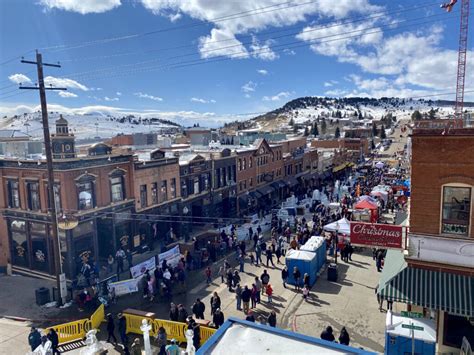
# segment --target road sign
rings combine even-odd
[[[402,328],[417,330],[423,331],[424,329],[424,327],[417,326],[410,324],[411,325],[406,324],[402,324]]]
[[[401,311],[401,316],[405,317],[414,318],[423,318],[423,314],[418,312],[415,312]]]

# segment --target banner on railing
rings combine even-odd
[[[350,238],[351,244],[356,245],[375,247],[391,248],[402,249],[403,226],[399,226],[383,224],[356,222],[350,221]]]
[[[134,292],[138,292],[138,279],[127,279],[129,280],[125,280],[112,283],[109,284],[109,287],[115,289],[115,296],[119,296],[132,293]]]
[[[172,267],[176,267],[181,257],[179,245],[178,245],[165,252],[158,255],[158,262],[160,267],[164,259],[165,261],[166,259],[168,265]]]
[[[131,276],[135,279],[141,277],[148,269],[151,273],[156,267],[156,257],[154,256],[130,268]]]

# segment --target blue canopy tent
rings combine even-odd
[[[297,283],[293,277],[293,271],[294,267],[298,268],[301,274],[301,279],[300,277],[299,283],[302,287],[303,283],[303,277],[306,272],[310,277],[310,286],[314,285],[316,281],[317,277],[318,267],[317,257],[316,253],[308,251],[296,250],[290,249],[286,255],[286,265],[288,269],[289,273],[288,283],[294,285]]]

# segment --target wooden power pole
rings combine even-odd
[[[61,290],[61,285],[65,283],[65,277],[62,272],[62,264],[60,250],[60,246],[57,222],[57,212],[55,203],[53,162],[52,155],[47,106],[46,95],[46,90],[68,90],[65,88],[61,88],[45,87],[43,70],[43,66],[60,67],[59,63],[57,64],[42,63],[42,55],[36,50],[36,61],[21,60],[22,63],[33,64],[37,66],[38,86],[20,86],[20,89],[39,90],[41,105],[42,117],[42,121],[47,168],[48,193],[49,201],[49,213],[51,216],[51,230],[54,253],[54,260],[56,280],[57,284],[58,298],[57,303],[59,307],[63,302],[62,298],[66,296]]]

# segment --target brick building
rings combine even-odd
[[[408,254],[403,261],[403,254],[397,272],[384,289],[383,294],[394,301],[407,303],[412,311],[416,311],[435,319],[437,327],[437,352],[442,353],[459,353],[464,335],[470,343],[474,345],[474,232],[473,200],[474,188],[474,129],[451,129],[448,134],[443,134],[444,128],[432,129],[419,128],[414,130],[412,137],[412,160],[410,224]],[[391,263],[395,261],[386,260]]]
[[[369,151],[369,143],[367,138],[338,138],[340,139],[320,140],[315,140],[311,141],[311,147],[318,148],[346,149],[348,151],[356,151],[360,155],[361,152],[364,155],[368,155]]]
[[[92,259],[105,258],[120,245],[129,246],[131,241],[130,215],[134,207],[132,181],[133,159],[132,154],[124,152],[115,153],[107,146],[103,144],[93,145],[86,156],[76,156],[73,137],[67,133],[67,121],[60,119],[52,144],[54,157],[55,199],[59,217],[64,214],[75,216],[79,223],[73,230],[60,230],[59,234],[63,269],[70,278],[77,273],[83,259]],[[47,175],[45,160],[18,160],[2,159],[0,163],[0,172],[2,184],[0,191],[0,201],[2,212],[0,228],[2,259],[7,259],[18,272],[55,274],[50,226],[50,218],[47,212],[49,204],[47,192]]]

